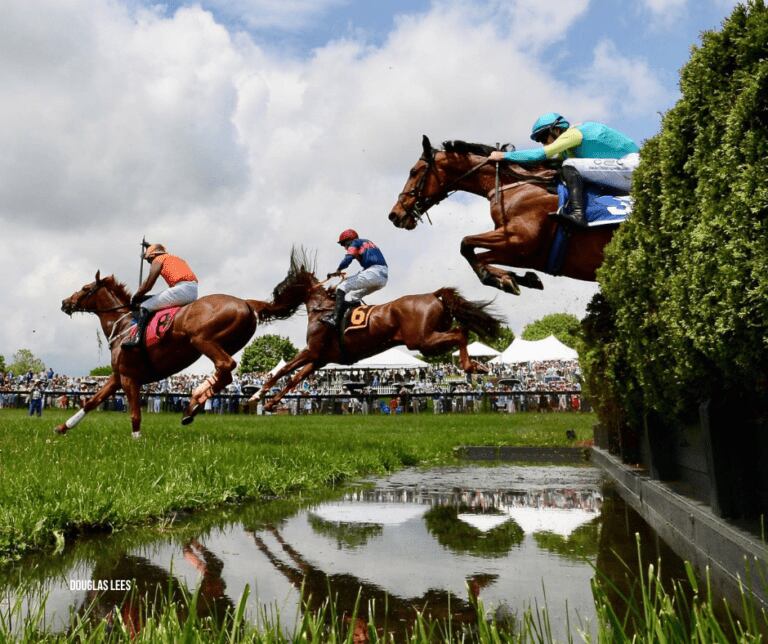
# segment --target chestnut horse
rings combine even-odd
[[[307,332],[307,346],[273,375],[250,400],[260,400],[281,377],[296,371],[285,387],[265,404],[265,411],[271,410],[279,400],[313,372],[332,362],[349,365],[397,345],[405,344],[409,349],[421,351],[425,355],[436,355],[458,346],[461,366],[467,373],[488,371],[485,367],[471,360],[467,350],[468,331],[475,331],[481,338],[490,339],[497,337],[502,320],[486,310],[491,302],[468,302],[453,288],[442,288],[432,293],[405,296],[384,304],[373,306],[368,314],[366,327],[346,333],[341,345],[338,330],[321,322],[321,318],[334,308],[335,298],[333,287],[326,289],[314,274],[314,270],[303,251],[293,249],[288,276],[274,288],[273,299],[260,313],[260,320],[285,319],[293,315],[302,304],[306,305],[308,319]]]
[[[468,262],[482,283],[516,295],[520,293],[519,286],[542,289],[540,278],[532,271],[519,275],[493,265],[527,268],[547,272],[548,257],[559,223],[548,214],[557,209],[556,182],[557,171],[550,162],[526,168],[510,162],[500,162],[498,182],[496,164],[486,159],[495,148],[486,145],[453,141],[444,142],[442,151],[433,149],[428,138],[423,136],[423,153],[411,170],[407,181],[389,215],[389,219],[398,228],[413,229],[429,209],[456,191],[464,191],[485,197],[490,201],[494,231],[464,237],[461,243],[461,254]],[[596,270],[603,261],[603,249],[612,237],[615,226],[600,226],[593,228],[571,230],[568,250],[558,274],[581,280],[594,281]],[[485,250],[476,255],[475,249]]]
[[[126,393],[131,416],[133,437],[140,438],[141,407],[139,390],[141,385],[159,380],[179,372],[204,355],[211,359],[215,366],[215,373],[194,390],[182,419],[182,424],[190,423],[204,402],[232,382],[231,372],[237,364],[230,355],[244,347],[256,329],[259,312],[267,303],[255,300],[245,300],[222,294],[205,296],[183,307],[176,315],[170,327],[160,342],[148,348],[122,349],[121,343],[131,327],[130,303],[131,295],[124,285],[116,281],[114,276],[101,277],[98,271],[93,281],[63,301],[61,310],[71,316],[75,311],[96,314],[110,346],[112,373],[102,388],[86,401],[82,409],[64,423],[56,427],[56,433],[64,434],[78,423],[86,413],[92,410],[121,387]]]

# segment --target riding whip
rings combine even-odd
[[[495,177],[495,192],[494,194],[496,203],[498,204],[500,200],[500,194],[499,190],[500,186],[500,164],[497,160],[496,164]],[[496,141],[496,151],[500,150],[500,143]]]
[[[143,284],[143,277],[144,255],[145,251],[150,245],[146,240],[144,236],[141,241],[140,262],[140,268],[139,285]]]

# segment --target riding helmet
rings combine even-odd
[[[350,241],[358,238],[359,236],[357,232],[353,229],[346,229],[339,235],[338,243],[341,244],[346,241]]]
[[[168,254],[165,248],[162,244],[157,243],[153,243],[148,246],[144,254],[144,259],[150,260],[157,256],[164,254]]]
[[[555,127],[566,129],[570,127],[569,123],[560,113],[550,112],[542,115],[537,119],[533,125],[530,138],[535,141],[540,142],[540,139],[543,138],[544,133]]]

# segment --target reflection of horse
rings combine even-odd
[[[557,197],[553,190],[556,171],[544,164],[527,168],[511,163],[501,163],[499,170],[501,185],[497,191],[496,164],[487,162],[487,157],[494,148],[480,144],[471,144],[459,141],[445,142],[443,150],[433,150],[428,138],[423,136],[423,155],[410,170],[410,175],[388,217],[396,227],[411,230],[428,210],[455,191],[464,191],[487,197],[491,203],[491,214],[495,229],[489,232],[465,237],[461,243],[461,253],[483,283],[513,294],[519,294],[519,286],[542,289],[540,278],[530,271],[522,275],[507,271],[493,264],[545,271],[558,223],[547,214],[557,209]],[[559,274],[582,280],[594,281],[596,269],[602,264],[604,247],[610,240],[615,226],[601,226],[571,231],[572,238]],[[475,249],[485,249],[477,255]]]
[[[468,302],[455,289],[445,288],[426,294],[405,296],[388,303],[372,307],[368,315],[366,328],[346,334],[342,348],[337,332],[321,322],[321,318],[334,307],[335,301],[332,290],[324,288],[315,276],[308,260],[302,251],[293,249],[289,274],[274,290],[273,299],[260,314],[261,319],[287,318],[294,314],[301,304],[306,304],[308,317],[307,346],[273,375],[251,399],[261,398],[282,377],[298,369],[287,385],[264,406],[268,411],[287,393],[313,372],[331,362],[350,364],[397,345],[405,344],[409,349],[421,351],[425,355],[436,355],[458,346],[462,368],[468,373],[487,370],[481,365],[471,360],[467,351],[468,331],[473,331],[483,338],[490,339],[498,334],[501,321],[485,310],[489,303]]]
[[[77,414],[55,429],[62,435],[79,422],[84,415],[122,387],[127,396],[131,414],[133,437],[139,437],[141,415],[139,389],[141,385],[156,381],[181,371],[203,355],[211,359],[215,367],[215,374],[204,381],[192,394],[182,420],[184,424],[191,422],[203,403],[232,382],[231,373],[236,364],[231,355],[243,347],[255,331],[259,312],[266,303],[255,300],[245,300],[227,295],[209,295],[199,299],[181,309],[175,317],[161,342],[143,350],[121,350],[120,339],[130,328],[130,292],[112,276],[101,278],[97,271],[95,281],[88,284],[62,302],[62,310],[69,315],[75,312],[95,313],[99,319],[102,329],[110,344],[112,373],[102,388],[88,400]]]
[[[120,615],[121,626],[132,640],[138,635],[149,618],[159,619],[164,610],[173,610],[182,624],[189,616],[191,590],[185,587],[171,572],[143,557],[122,552],[118,557],[108,555],[98,559],[92,574],[94,590],[88,591],[77,612],[95,626],[106,619],[108,632],[114,628],[117,614]],[[193,540],[183,546],[184,557],[201,575],[194,609],[197,621],[211,619],[222,631],[229,627],[235,606],[225,592],[226,585],[222,577],[223,563],[216,555],[197,541]]]
[[[453,634],[458,634],[478,620],[477,599],[482,589],[495,583],[497,575],[476,574],[466,579],[473,601],[463,599],[441,589],[431,589],[421,596],[403,597],[389,593],[376,584],[354,574],[341,572],[328,573],[307,559],[287,541],[276,527],[269,525],[266,532],[280,546],[279,550],[268,545],[261,532],[251,531],[255,544],[274,567],[298,590],[303,591],[302,604],[305,612],[318,615],[331,600],[336,610],[324,613],[330,618],[337,612],[348,624],[352,636],[350,641],[369,641],[365,636],[373,629],[387,641],[391,635],[394,641],[408,641],[414,630],[413,625],[419,613],[443,624],[448,623]],[[377,614],[370,610],[384,607],[384,614]],[[351,615],[356,610],[356,622],[351,622]]]

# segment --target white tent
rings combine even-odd
[[[517,337],[508,348],[490,362],[494,364],[504,364],[553,360],[574,361],[578,359],[578,353],[558,340],[555,336],[551,335],[544,339],[537,341],[527,341]]]
[[[471,357],[490,357],[499,356],[500,352],[478,341],[476,341],[469,344],[467,347],[468,352]],[[459,356],[460,352],[457,350],[452,353],[453,356]]]
[[[328,364],[322,369],[339,369],[343,370],[360,369],[397,369],[401,368],[410,369],[427,367],[428,363],[416,357],[409,353],[402,347],[393,347],[381,353],[361,360],[351,365],[342,365],[335,363]]]

